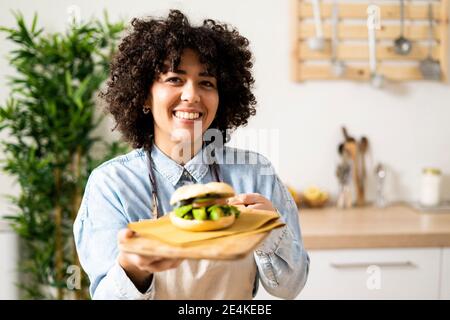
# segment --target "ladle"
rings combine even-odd
[[[394,44],[395,52],[398,54],[403,55],[407,55],[411,52],[412,46],[412,45],[411,41],[404,36],[404,0],[400,0],[400,15],[401,15],[400,19],[401,25],[400,31],[400,35],[396,40],[395,38]]]

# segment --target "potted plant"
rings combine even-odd
[[[70,24],[65,32],[45,34],[43,29],[38,29],[36,13],[28,28],[21,13],[14,13],[17,25],[13,28],[0,27],[0,31],[7,33],[7,39],[15,44],[14,50],[10,51],[9,60],[17,72],[9,81],[11,91],[10,96],[0,108],[0,131],[6,131],[9,137],[6,141],[2,141],[0,147],[4,153],[2,168],[5,172],[15,177],[21,189],[20,195],[9,198],[16,208],[15,213],[6,217],[21,239],[22,255],[20,266],[24,279],[20,284],[26,298],[54,298],[63,299],[69,297],[72,289],[78,299],[86,298],[87,278],[83,277],[75,281],[75,288],[68,286],[68,278],[73,275],[72,271],[81,272],[73,241],[72,225],[80,205],[82,194],[90,172],[100,163],[120,153],[126,152],[126,148],[117,142],[110,143],[92,134],[105,117],[96,113],[96,93],[108,75],[109,61],[124,26],[122,22],[110,23],[106,14],[103,22],[96,20]],[[93,156],[93,150],[99,146],[104,146],[101,156]]]

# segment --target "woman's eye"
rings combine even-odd
[[[176,77],[169,77],[171,78],[167,78],[165,81],[165,82],[177,84],[181,83],[183,81],[180,78]]]
[[[201,84],[205,86],[210,88],[214,88],[215,86],[212,82],[208,81],[203,81]]]

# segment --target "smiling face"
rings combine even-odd
[[[218,108],[219,98],[216,79],[207,72],[205,65],[201,64],[197,54],[192,49],[185,49],[181,57],[180,63],[176,70],[171,70],[157,75],[151,87],[149,97],[145,103],[151,108],[154,121],[154,134],[157,145],[164,144],[168,145],[179,142],[186,143],[192,143],[202,137],[202,134],[209,128],[215,117]]]

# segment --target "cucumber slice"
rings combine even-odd
[[[238,208],[234,206],[229,206],[230,212],[235,214],[236,218],[238,218],[240,214],[240,212]]]
[[[193,217],[197,220],[207,220],[208,217],[205,206],[201,208],[195,209],[192,210]]]
[[[187,205],[179,207],[174,209],[174,211],[177,217],[183,218],[184,216],[192,210],[193,206],[192,204],[188,205]]]
[[[224,216],[224,214],[222,210],[219,206],[215,206],[217,207],[210,207],[212,208],[209,215],[211,220],[215,221],[219,219]]]
[[[185,214],[183,217],[183,219],[189,220],[193,220],[194,218],[192,213],[187,213],[189,214]]]
[[[236,218],[239,217],[240,212],[238,208],[234,206],[228,205],[214,205],[207,208],[207,212],[210,213],[217,209],[218,207],[222,212],[222,216],[228,216],[232,214],[235,214]]]
[[[207,212],[210,213],[216,208],[220,208],[222,206],[218,205],[213,205],[207,208]]]

